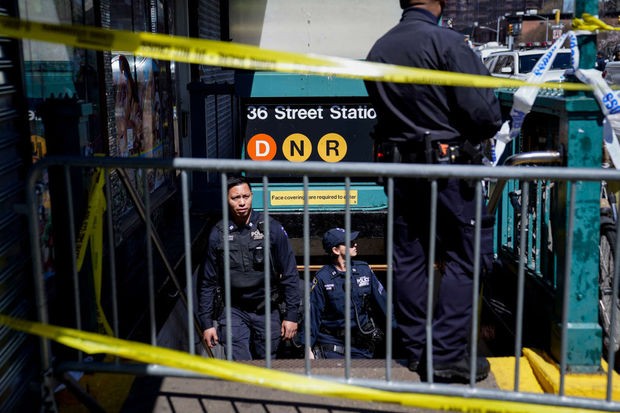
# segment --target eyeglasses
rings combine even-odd
[[[355,241],[351,241],[350,244],[350,248],[356,247],[357,246],[357,242]],[[343,245],[344,247],[345,243],[341,243],[341,244],[338,245]]]

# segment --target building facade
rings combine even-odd
[[[447,2],[444,14],[444,24],[450,25],[456,30],[468,35],[475,43],[483,43],[499,39],[502,44],[507,34],[507,25],[514,21],[532,21],[529,26],[539,26],[553,22],[556,10],[560,11],[562,19],[569,20],[572,16],[575,1],[565,0],[458,0]],[[599,1],[599,16],[605,19],[618,17],[620,9],[620,1],[616,0]],[[527,31],[535,31],[533,37],[542,41],[547,37],[551,37],[552,27],[548,27],[549,33],[546,37],[544,27],[537,29],[532,28]]]

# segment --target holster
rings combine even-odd
[[[403,142],[381,141],[375,141],[375,162],[402,163],[423,163],[427,162],[423,148],[419,145],[413,145]]]
[[[490,163],[482,153],[481,145],[472,145],[470,141],[466,140],[462,143],[448,143],[432,139],[428,134],[425,139],[425,153],[427,163],[444,164],[460,164],[481,165]]]
[[[375,140],[373,150],[374,151],[373,156],[375,162],[392,163],[402,163],[402,158],[401,153],[397,143],[389,141]]]
[[[312,350],[315,359],[324,359],[325,357],[322,349],[320,345],[316,345],[312,348],[311,352]]]
[[[220,286],[216,287],[214,291],[213,302],[213,318],[216,319],[220,316],[224,308],[224,303],[223,290]]]
[[[416,163],[439,164],[463,164],[480,165],[490,163],[484,155],[482,151],[481,145],[473,145],[468,139],[462,143],[448,142],[433,138],[430,133],[426,133],[423,138],[424,142],[424,146],[409,145],[405,142],[398,142],[376,139],[374,141],[374,162],[399,163]]]

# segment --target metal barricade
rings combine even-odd
[[[219,173],[222,181],[222,207],[225,220],[227,216],[226,178],[229,174],[245,172],[263,176],[262,183],[264,197],[269,195],[269,175],[286,173],[297,176],[306,200],[300,223],[304,227],[303,264],[303,300],[305,331],[309,332],[309,306],[310,265],[309,214],[307,196],[309,183],[314,176],[331,177],[342,181],[346,197],[344,226],[348,238],[352,230],[350,221],[351,209],[348,198],[352,177],[383,177],[388,198],[386,221],[386,242],[388,314],[385,325],[390,325],[394,295],[392,282],[393,220],[394,178],[418,178],[430,180],[433,198],[419,201],[435,205],[438,180],[449,178],[465,178],[478,182],[475,195],[480,201],[484,196],[483,180],[501,181],[514,180],[520,183],[524,199],[516,205],[521,209],[519,231],[515,236],[520,246],[517,294],[519,311],[515,320],[515,341],[514,392],[478,388],[475,381],[475,370],[471,374],[469,385],[455,386],[433,383],[431,358],[425,360],[429,368],[428,383],[397,382],[392,379],[393,339],[392,330],[387,329],[385,343],[385,367],[384,380],[366,380],[352,375],[350,351],[351,331],[345,331],[345,357],[342,377],[331,377],[326,379],[392,391],[481,398],[487,400],[503,400],[549,405],[620,411],[620,402],[612,400],[613,376],[611,367],[606,376],[607,390],[606,397],[599,399],[566,395],[564,382],[568,374],[566,340],[562,341],[559,361],[560,383],[558,394],[535,394],[520,391],[520,358],[523,347],[524,272],[531,259],[525,252],[526,233],[532,230],[527,198],[533,182],[561,182],[570,187],[569,196],[556,202],[565,202],[568,216],[565,245],[566,250],[572,251],[575,218],[575,201],[583,182],[620,181],[620,170],[548,167],[544,168],[490,167],[454,165],[378,164],[354,163],[326,164],[321,162],[293,163],[282,161],[258,162],[224,159],[174,159],[49,157],[35,165],[29,176],[28,199],[29,226],[33,256],[33,269],[39,320],[45,324],[49,323],[48,293],[41,265],[42,257],[38,242],[36,182],[48,168],[60,168],[64,173],[69,205],[73,203],[70,175],[75,169],[90,175],[97,167],[105,172],[105,229],[109,242],[104,253],[114,269],[114,218],[110,204],[109,178],[111,171],[151,169],[174,170],[179,172],[185,249],[185,279],[178,282],[186,312],[187,353],[196,354],[194,345],[201,336],[195,321],[196,306],[193,295],[195,285],[189,233],[190,195],[187,174],[193,171]],[[196,377],[196,373],[170,368],[152,368],[157,366],[127,364],[116,359],[112,362],[85,363],[81,354],[73,358],[56,359],[53,367],[58,370],[106,371]],[[144,213],[149,281],[153,279],[152,252],[153,229],[150,222],[151,208],[148,193],[144,190]],[[567,312],[571,311],[566,295],[572,283],[580,281],[571,279],[571,271],[567,271],[562,284],[564,289],[563,316],[560,327],[563,339],[568,328]],[[477,315],[480,295],[480,262],[477,258],[474,266],[473,313]],[[42,369],[46,371],[52,367],[51,343],[45,339],[41,341]],[[113,296],[108,311],[114,336],[118,336],[119,307]],[[475,316],[472,323],[470,353],[473,359],[479,353],[478,321]],[[76,238],[79,226],[69,210],[69,231],[73,256],[77,256]],[[154,318],[153,287],[151,282],[149,288],[151,320],[150,344],[157,346]],[[72,266],[75,293],[79,295],[80,279],[75,261]],[[107,280],[112,295],[117,294],[116,275],[111,271]],[[304,364],[305,376],[313,377],[313,362],[306,357]],[[476,219],[476,257],[480,248],[480,218]],[[230,294],[225,294],[226,317],[230,320]],[[348,264],[346,294],[351,297],[350,266]],[[570,269],[573,254],[565,254],[563,266]],[[271,298],[265,297],[266,317],[270,314]],[[231,356],[230,328],[227,332],[227,355]],[[69,327],[82,329],[79,315]],[[76,297],[76,315],[81,313],[81,297]],[[224,274],[226,285],[230,285],[230,272],[228,266]],[[432,334],[432,319],[427,318],[427,335]],[[431,219],[431,240],[434,240],[435,215]],[[434,242],[431,242],[429,261],[434,262]],[[613,296],[618,297],[617,275],[613,285]],[[269,291],[270,276],[265,275],[265,290]],[[270,367],[272,361],[268,355],[263,365]],[[614,366],[614,353],[609,355],[609,365]],[[308,346],[310,336],[308,332],[302,341]],[[350,314],[347,314],[346,325],[351,325]],[[269,246],[269,230],[264,235]],[[270,210],[265,206],[264,214],[269,216]],[[597,307],[588,310],[598,312]],[[435,287],[430,282],[429,290]]]

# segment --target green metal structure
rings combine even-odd
[[[599,371],[602,352],[601,330],[598,319],[598,297],[600,197],[600,183],[591,182],[551,183],[553,182],[531,182],[528,191],[529,201],[527,206],[528,220],[526,251],[526,313],[524,330],[535,329],[529,333],[543,335],[553,357],[558,361],[562,360],[562,339],[566,339],[565,348],[566,367],[569,372],[593,373]],[[531,112],[527,115],[520,135],[508,150],[515,154],[533,151],[558,150],[562,155],[562,165],[568,168],[575,167],[600,168],[602,163],[602,114],[597,102],[590,93],[565,93],[543,89],[539,94]],[[498,217],[498,239],[500,256],[508,266],[516,269],[518,264],[519,224],[517,207],[524,198],[518,183],[510,181],[505,189]],[[596,35],[587,35],[578,37],[581,68],[593,68],[596,52]],[[599,5],[593,1],[576,1],[575,15],[579,16],[584,12],[597,15]],[[500,90],[498,94],[505,114],[509,114],[515,90]],[[570,219],[569,212],[571,196],[575,196],[575,209],[572,248],[566,245]],[[561,321],[567,322],[566,336],[561,335]],[[563,308],[569,311],[562,320]]]

